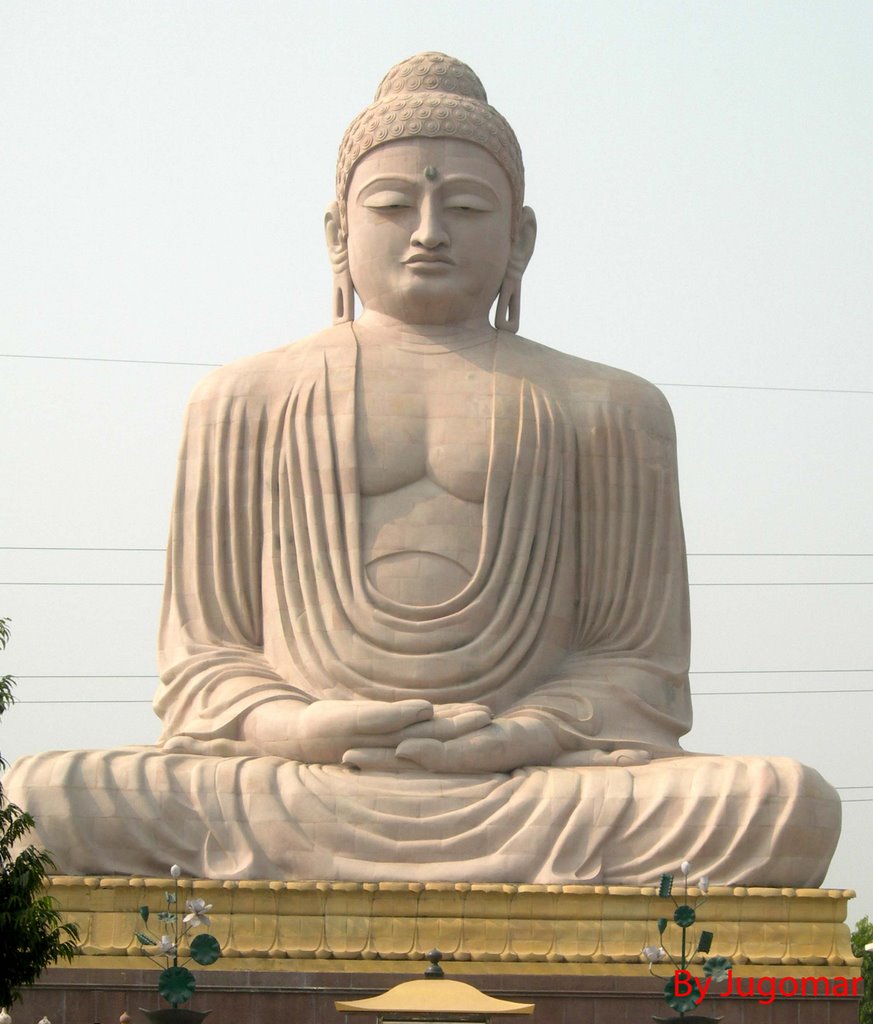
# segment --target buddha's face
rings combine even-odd
[[[486,318],[506,272],[512,249],[511,221],[512,195],[508,177],[494,158],[483,148],[461,139],[399,140],[376,147],[362,158],[352,173],[347,199],[349,273],[366,312],[374,311],[411,324],[459,324]]]

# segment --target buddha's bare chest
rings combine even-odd
[[[474,352],[427,354],[378,348],[360,353],[357,378],[356,437],[361,503],[361,547],[366,574],[377,591],[401,603],[416,606],[438,604],[461,592],[475,571],[480,557],[485,492],[491,455],[494,402],[493,347],[486,345]]]
[[[394,493],[420,481],[429,481],[447,494],[476,504],[483,500],[490,455],[493,406],[493,376],[490,369],[473,364],[459,354],[447,353],[416,357],[406,352],[388,360],[382,352],[370,357],[363,356],[359,365],[356,433],[360,492],[366,498]]]

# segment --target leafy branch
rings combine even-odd
[[[21,989],[34,983],[44,969],[60,959],[71,961],[78,951],[79,932],[75,923],[65,923],[53,900],[45,891],[48,876],[55,866],[49,853],[31,845],[21,848],[34,825],[34,819],[19,807],[7,801],[0,784],[0,949],[4,958],[0,975],[0,1007],[9,1007],[21,997]],[[14,704],[14,678],[8,674],[0,677],[0,716]],[[0,618],[0,651],[5,649],[10,638],[9,619]],[[6,768],[6,762],[0,755],[0,769]]]

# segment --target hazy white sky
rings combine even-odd
[[[860,2],[517,2],[350,0],[321,5],[285,0],[7,0],[0,8],[0,540],[0,615],[11,616],[14,636],[1,668],[18,676],[20,704],[2,721],[0,748],[7,758],[44,749],[153,742],[159,729],[148,704],[155,685],[154,645],[175,454],[185,397],[209,366],[290,341],[328,324],[329,269],[320,234],[340,136],[393,63],[421,49],[441,49],[470,63],[520,137],[527,169],[527,196],[540,222],[538,248],[525,279],[521,332],[551,346],[633,370],[662,385],[676,412],[692,591],[696,722],[689,750],[791,755],[821,770],[845,799],[843,838],[825,885],[859,890],[849,920],[873,911],[873,869],[868,851],[873,817],[873,553],[870,450],[873,433],[873,118],[873,5]]]

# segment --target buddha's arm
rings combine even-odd
[[[271,440],[267,432],[274,419],[257,395],[239,394],[243,384],[225,370],[203,383],[189,405],[174,504],[159,644],[161,686],[154,705],[164,724],[162,743],[166,750],[216,754],[257,753],[320,763],[339,762],[352,748],[393,748],[408,738],[421,737],[449,740],[481,727],[491,720],[489,709],[472,704],[442,706],[437,712],[426,699],[391,702],[316,699],[302,679],[283,678],[264,655],[264,618],[261,575],[265,519],[264,466]]]
[[[578,454],[577,544],[579,599],[573,648],[537,687],[501,713],[487,729],[444,745],[405,743],[397,754],[431,769],[453,764],[464,770],[500,771],[531,764],[619,763],[681,753],[677,740],[691,725],[687,676],[689,645],[688,595],[672,416],[665,400],[652,386],[634,381],[615,402],[581,403],[577,424]]]
[[[234,392],[240,390],[228,371],[220,371],[201,384],[188,407],[171,522],[166,580],[158,649],[161,683],[154,708],[163,721],[162,743],[178,748],[185,738],[203,742],[240,740],[239,719],[250,709],[265,702],[280,700],[306,703],[310,698],[289,680],[281,679],[263,655],[263,615],[260,577],[263,541],[262,496],[266,418],[261,402]]]
[[[655,756],[679,752],[678,738],[691,727],[691,712],[687,676],[690,640],[687,574],[679,495],[674,422],[668,404],[657,389],[639,380],[623,388],[616,400],[592,412],[586,409],[579,431],[579,606],[574,649],[538,688],[505,714],[537,717],[553,726],[564,754],[593,749],[611,751],[628,747],[644,750]]]

